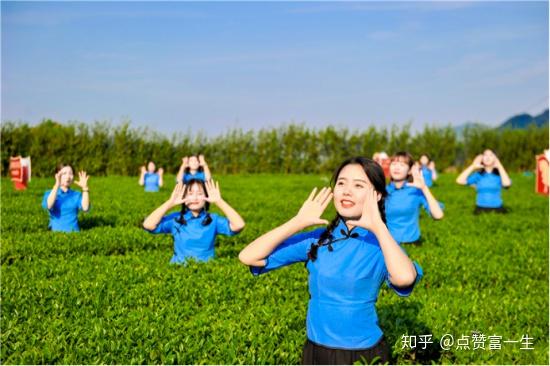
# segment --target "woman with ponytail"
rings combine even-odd
[[[422,276],[422,268],[412,261],[394,239],[385,225],[384,201],[386,193],[384,172],[378,164],[368,158],[356,157],[345,160],[337,169],[332,180],[333,188],[314,189],[297,214],[290,220],[256,239],[240,252],[239,259],[249,267],[255,276],[297,262],[305,262],[309,273],[309,287],[310,297],[307,315],[307,340],[303,350],[303,364],[352,364],[359,361],[388,363],[390,351],[379,326],[375,306],[380,288],[385,281],[399,296],[408,296]],[[332,200],[338,214],[330,223],[320,217]],[[329,225],[311,231],[298,233],[314,225]]]
[[[183,263],[190,258],[199,261],[207,261],[215,257],[214,249],[215,237],[219,234],[231,236],[238,234],[246,225],[240,215],[226,202],[222,199],[218,183],[213,181],[193,180],[192,179],[185,185],[181,182],[177,184],[169,199],[149,215],[143,222],[143,228],[154,234],[172,234],[174,241],[174,254],[170,263]],[[216,204],[228,218],[208,212],[210,203]],[[181,204],[181,211],[165,215],[169,210]]]

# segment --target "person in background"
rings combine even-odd
[[[159,188],[163,186],[163,169],[161,168],[158,169],[158,172],[155,172],[156,168],[155,163],[151,161],[149,161],[146,169],[143,165],[141,168],[141,172],[139,180],[139,185],[144,186],[145,192],[158,192]]]
[[[45,192],[42,202],[42,207],[48,211],[49,215],[49,222],[48,229],[52,231],[61,232],[76,232],[80,231],[78,223],[78,211],[88,212],[90,208],[90,201],[88,183],[89,177],[84,170],[79,172],[79,180],[74,182],[74,175],[72,166],[68,164],[60,164],[57,168],[55,176],[55,183],[52,189]],[[75,191],[70,188],[73,182],[80,187],[82,192]]]

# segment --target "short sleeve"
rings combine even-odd
[[[216,234],[220,234],[229,236],[233,236],[238,234],[238,232],[235,232],[231,230],[230,224],[229,220],[225,217],[213,214],[210,215],[214,217],[214,219],[216,227]]]
[[[431,213],[428,201],[420,189],[419,191],[418,189],[420,205],[422,206],[427,213],[427,214],[431,216]],[[443,203],[438,201],[438,203],[441,209],[444,210],[445,206]]]
[[[472,174],[467,178],[466,183],[468,185],[472,185],[478,183],[481,177],[481,174],[478,172],[474,172],[476,173]]]
[[[389,277],[386,278],[386,283],[390,288],[394,290],[396,294],[402,297],[406,297],[410,295],[412,292],[416,284],[420,281],[423,276],[423,271],[421,267],[417,262],[413,262],[415,268],[417,273],[415,281],[409,286],[405,287],[397,287],[390,282]]]
[[[146,230],[153,234],[162,234],[171,233],[173,227],[175,223],[175,219],[181,214],[177,212],[174,212],[174,213],[167,215],[162,218],[160,222],[154,230]]]
[[[311,244],[316,242],[320,235],[325,229],[321,228],[315,230],[294,235],[283,242],[265,259],[266,262],[264,267],[260,267],[250,266],[250,270],[253,275],[258,275],[298,262],[305,262],[308,258],[308,252],[311,246]]]
[[[83,211],[84,211],[82,205],[82,198],[83,196],[81,192],[74,192],[76,193],[75,196],[76,204],[78,208],[78,210]],[[88,212],[90,208],[89,206],[88,210]],[[85,212],[87,212],[86,210]]]

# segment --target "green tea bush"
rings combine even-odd
[[[33,179],[27,192],[15,192],[7,179],[1,181],[1,335],[0,362],[4,364],[229,364],[298,364],[305,339],[305,321],[308,299],[307,272],[303,265],[297,264],[256,278],[236,259],[240,250],[260,234],[282,223],[296,213],[312,187],[327,185],[328,175],[219,175],[222,196],[242,214],[248,225],[239,236],[217,238],[216,260],[205,263],[192,262],[185,266],[169,264],[173,243],[169,235],[150,235],[140,227],[142,220],[169,196],[175,177],[166,176],[167,187],[156,193],[145,193],[134,178],[115,176],[90,179],[91,211],[80,216],[82,232],[75,234],[47,232],[48,213],[41,208],[42,195],[53,185],[53,178]],[[473,189],[455,185],[455,176],[442,174],[432,192],[445,206],[445,218],[435,222],[423,214],[421,220],[423,246],[405,248],[411,257],[422,265],[425,275],[409,298],[401,298],[383,286],[377,305],[380,324],[391,347],[395,363],[528,364],[548,364],[548,198],[534,194],[534,178],[512,174],[513,186],[502,194],[509,211],[507,215],[489,214],[473,216],[475,193]],[[531,350],[521,350],[521,344],[502,343],[502,350],[478,350],[442,349],[437,342],[446,334],[471,336],[473,332],[502,336],[504,340],[520,340],[524,333],[533,338]],[[426,350],[402,348],[402,336],[432,334],[435,343]],[[323,216],[329,220],[335,213],[332,207]]]

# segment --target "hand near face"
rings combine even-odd
[[[219,187],[219,182],[216,182],[212,180],[209,180],[205,182],[206,189],[208,194],[208,197],[204,197],[206,201],[212,203],[216,203],[220,201],[221,199],[221,193]]]
[[[85,171],[80,171],[79,174],[79,180],[74,183],[83,189],[86,189],[87,187],[87,183],[89,176],[88,177]]]
[[[55,185],[59,186],[61,182],[61,177],[62,173],[61,170],[59,171],[55,174]]]
[[[480,169],[484,167],[484,166],[482,163],[483,159],[483,155],[481,154],[479,155],[477,155],[475,159],[474,159],[472,163],[472,167],[475,169]]]
[[[411,169],[411,173],[413,178],[413,182],[409,185],[417,188],[422,189],[425,187],[425,183],[423,175],[418,164],[414,164],[412,168]]]
[[[435,170],[435,163],[432,161],[430,161],[429,165],[428,163],[428,168],[431,170]]]
[[[359,220],[349,220],[345,223],[352,225],[361,227],[370,231],[372,231],[380,225],[384,225],[380,213],[378,206],[378,202],[380,194],[376,192],[372,186],[367,187],[367,191],[364,203],[362,210],[362,214]]]
[[[186,156],[182,158],[182,163],[184,166],[188,166],[189,160],[190,159]]]
[[[141,166],[140,169],[141,174],[145,174],[147,171],[146,167],[145,166]]]
[[[205,160],[204,155],[200,154],[198,157],[198,160],[200,165],[204,165],[206,164]]]
[[[317,188],[314,188],[307,199],[303,204],[296,217],[305,227],[316,225],[327,225],[328,221],[320,218],[324,211],[332,200],[333,194],[329,187],[323,187],[317,194]]]
[[[158,170],[158,174],[162,176],[164,172],[163,168],[159,168]]]
[[[182,182],[178,182],[180,183],[177,183],[172,193],[169,201],[173,206],[180,205],[184,203],[186,203],[186,199],[183,196],[186,187]]]

